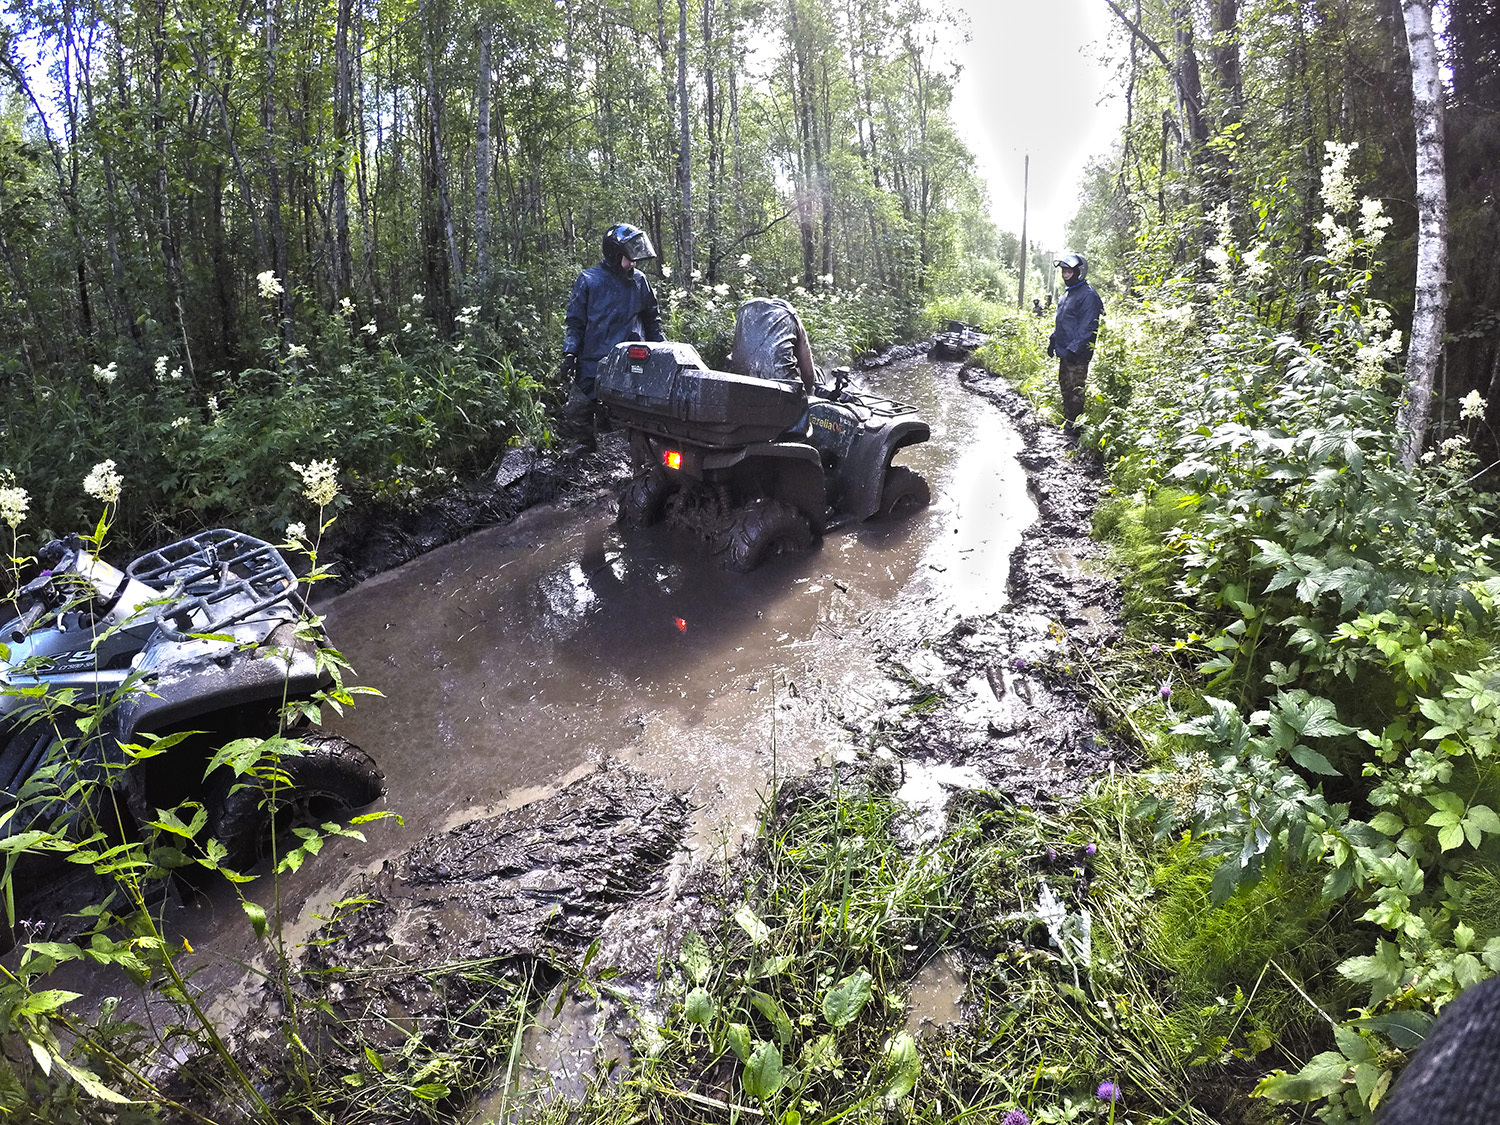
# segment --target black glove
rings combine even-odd
[[[577,379],[579,368],[579,360],[577,355],[573,353],[564,353],[559,368],[559,373],[565,382],[571,383]]]
[[[1049,341],[1046,354],[1050,358],[1056,356],[1055,348],[1052,342]]]

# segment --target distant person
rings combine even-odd
[[[660,341],[664,340],[658,303],[650,284],[636,264],[657,257],[647,233],[625,223],[610,227],[603,235],[601,261],[578,274],[567,309],[561,374],[572,383],[564,415],[576,422],[591,421],[594,409],[596,372],[599,361],[619,343],[630,340]]]
[[[1035,316],[1040,317],[1046,315],[1040,298],[1034,297],[1032,311]]]
[[[732,373],[800,385],[806,394],[811,394],[816,384],[816,374],[807,334],[794,307],[782,298],[753,298],[744,302],[737,311],[734,343],[728,366]]]
[[[1093,354],[1103,307],[1102,301],[1086,280],[1087,262],[1081,255],[1068,253],[1054,263],[1060,268],[1065,290],[1058,303],[1054,330],[1049,339],[1047,354],[1059,359],[1059,379],[1066,429],[1071,434],[1084,410],[1087,371]]]

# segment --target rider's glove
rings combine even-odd
[[[579,369],[579,360],[577,355],[573,353],[564,353],[559,368],[559,373],[565,382],[571,382],[576,380]]]
[[[1050,358],[1056,355],[1054,344],[1049,341],[1046,354]]]

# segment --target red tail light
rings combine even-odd
[[[672,450],[668,450],[663,453],[662,461],[666,468],[677,470],[681,468],[682,462],[682,455],[680,451]]]
[[[632,360],[640,360],[648,358],[650,354],[650,349],[644,345],[630,345],[627,350],[628,358]]]

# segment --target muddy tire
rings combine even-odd
[[[275,787],[274,797],[267,785],[252,778],[236,778],[228,768],[221,768],[209,778],[206,799],[209,834],[226,847],[225,866],[244,871],[272,855],[273,837],[278,851],[286,851],[297,844],[293,829],[346,818],[349,813],[378,799],[384,791],[384,775],[372,758],[361,749],[343,738],[321,732],[309,732],[296,735],[308,748],[304,755],[281,758],[280,766],[292,783]]]
[[[878,513],[880,518],[899,519],[908,517],[931,502],[930,490],[925,478],[907,466],[893,466],[887,472]]]
[[[790,505],[774,500],[756,500],[748,504],[736,518],[730,530],[725,560],[727,569],[743,573],[754,569],[767,558],[785,551],[801,551],[812,545],[812,532],[807,518]]]
[[[672,491],[671,483],[658,472],[650,472],[632,480],[621,495],[619,507],[619,522],[627,526],[638,527],[652,526],[662,518],[665,502]]]

